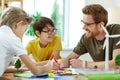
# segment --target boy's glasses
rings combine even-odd
[[[57,30],[58,29],[54,29],[52,30],[42,30],[42,32],[49,34],[55,33]]]

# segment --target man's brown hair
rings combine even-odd
[[[102,22],[106,23],[104,24],[106,25],[108,21],[108,13],[106,9],[102,6],[99,4],[91,4],[86,6],[82,9],[82,11],[83,13],[88,15],[92,15],[93,19],[96,23]]]

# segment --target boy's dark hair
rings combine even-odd
[[[48,26],[48,25],[52,25],[50,26],[54,27],[54,23],[53,22],[50,18],[45,17],[41,17],[37,19],[33,24],[34,33],[36,32],[34,31],[39,31],[41,33],[43,29],[44,28]]]

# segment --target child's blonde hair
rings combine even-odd
[[[16,23],[20,21],[23,21],[23,26],[25,24],[29,24],[32,20],[32,19],[23,9],[16,7],[9,7],[11,8],[7,8],[3,13],[1,17],[1,21],[0,26],[5,25],[6,25],[12,28],[14,26],[15,26]]]

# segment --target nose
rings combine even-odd
[[[83,26],[84,31],[87,27],[86,25],[83,25]]]

